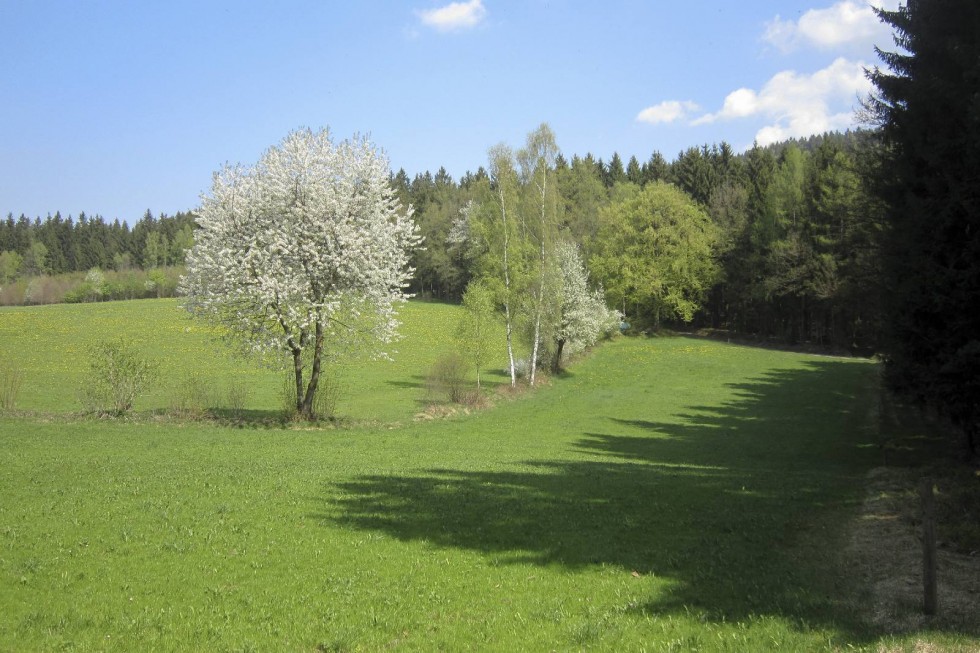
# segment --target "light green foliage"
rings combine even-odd
[[[42,243],[38,241],[32,241],[23,258],[22,268],[24,273],[29,276],[35,276],[44,274],[49,270],[48,261],[48,251],[46,246]]]
[[[485,283],[474,281],[469,284],[463,297],[462,307],[463,311],[456,329],[455,336],[457,346],[464,359],[476,370],[476,387],[481,388],[481,372],[494,358],[499,348],[494,341],[500,332],[493,292]]]
[[[758,241],[764,245],[784,238],[790,229],[797,226],[805,217],[804,195],[805,173],[805,155],[796,147],[791,145],[784,151],[773,178],[766,191],[766,210],[757,226],[759,232]]]
[[[676,317],[689,322],[719,272],[714,258],[719,232],[705,211],[684,192],[669,184],[657,182],[641,188],[620,185],[617,190],[619,198],[600,213],[601,224],[598,243],[589,265],[595,278],[602,283],[610,300],[628,316],[650,319],[655,326],[663,319]]]
[[[20,274],[23,263],[23,257],[15,251],[4,251],[0,253],[0,284],[6,284],[16,279]]]
[[[530,292],[525,298],[531,352],[529,382],[533,387],[543,341],[550,340],[541,329],[554,321],[551,317],[559,311],[559,276],[556,270],[554,248],[557,240],[559,199],[554,166],[558,151],[554,134],[547,124],[542,124],[538,129],[528,134],[525,147],[518,152],[517,157],[521,167],[522,189],[521,216],[523,228],[522,236],[528,243],[528,253],[533,252],[533,261],[528,263]]]
[[[489,150],[489,183],[477,184],[476,205],[466,212],[469,223],[466,232],[470,247],[474,277],[495,293],[503,314],[512,384],[516,384],[514,349],[516,339],[526,342],[531,355],[529,382],[534,386],[536,366],[542,343],[548,339],[541,329],[549,322],[548,315],[557,311],[557,276],[554,263],[554,245],[557,235],[562,204],[555,166],[559,155],[553,132],[545,123],[527,136],[525,146],[516,153],[502,143]]]
[[[479,199],[477,208],[470,215],[470,240],[474,262],[474,275],[494,290],[503,313],[509,369],[512,387],[516,383],[514,348],[514,333],[518,315],[518,300],[527,292],[532,274],[533,247],[525,236],[526,226],[518,211],[520,196],[520,185],[512,150],[504,144],[498,144],[488,151],[490,182],[481,185],[482,195]]]
[[[155,267],[146,272],[146,278],[145,287],[147,291],[154,292],[158,298],[170,295],[172,295],[177,285],[176,280],[159,267]]]
[[[176,265],[183,264],[187,250],[192,249],[194,242],[194,236],[192,226],[185,224],[174,234],[174,238],[170,244],[170,250],[167,256],[168,262]]]
[[[806,169],[808,157],[792,144],[784,151],[766,194],[766,209],[756,227],[757,244],[766,257],[764,265],[765,281],[763,285],[767,297],[793,296],[803,301],[814,296],[829,296],[833,291],[833,260],[822,258],[814,248],[813,231],[805,202]]]
[[[145,390],[151,378],[153,366],[139,354],[132,344],[121,340],[103,340],[95,344],[89,351],[89,375],[80,391],[82,403],[88,411],[101,415],[123,415],[132,409],[135,401]]]
[[[212,380],[198,371],[189,373],[177,380],[177,384],[172,385],[169,412],[173,415],[185,419],[197,419],[205,417],[210,410],[218,407],[218,391]]]
[[[444,399],[452,403],[463,403],[467,395],[467,373],[469,365],[464,357],[456,352],[450,352],[443,355],[436,360],[429,372],[427,379],[427,383],[431,399]]]
[[[166,264],[170,247],[169,240],[167,236],[156,231],[153,231],[147,234],[143,251],[143,267],[147,269]]]

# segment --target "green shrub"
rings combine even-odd
[[[90,285],[86,283],[82,283],[66,292],[63,298],[63,303],[80,303],[88,301],[92,290]]]
[[[152,376],[152,366],[148,361],[141,357],[132,345],[124,341],[114,341],[104,340],[95,344],[90,351],[90,375],[81,391],[81,400],[86,410],[101,415],[122,415],[132,409],[135,400],[144,391]]]
[[[249,400],[250,391],[248,386],[244,381],[237,380],[232,382],[227,386],[226,393],[226,402],[225,406],[233,415],[238,416],[245,410]]]
[[[444,398],[452,403],[464,403],[467,398],[467,386],[466,379],[469,366],[463,356],[455,352],[441,356],[433,365],[428,377],[428,386],[431,397]]]
[[[187,419],[199,419],[205,417],[211,408],[216,407],[217,401],[216,392],[212,381],[203,377],[200,373],[192,372],[183,377],[179,383],[173,389],[170,400],[170,411],[173,415]]]

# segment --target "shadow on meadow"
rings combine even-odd
[[[426,389],[426,377],[419,375],[413,375],[410,381],[400,380],[389,380],[385,381],[386,384],[397,388],[418,389]]]
[[[840,599],[847,594],[833,549],[850,506],[860,500],[862,475],[873,462],[872,433],[860,430],[867,424],[870,367],[839,362],[814,362],[802,369],[772,371],[752,381],[732,385],[736,399],[714,406],[690,406],[680,414],[644,420],[642,405],[608,406],[607,430],[541,436],[567,438],[567,460],[530,460],[514,471],[420,470],[415,474],[363,476],[325,488],[325,521],[438,545],[479,551],[502,563],[561,565],[571,569],[604,564],[672,580],[668,589],[654,595],[640,610],[658,614],[696,609],[712,620],[741,620],[756,615],[778,615],[799,624],[832,624],[856,634],[861,630]],[[531,435],[556,428],[546,415],[539,422],[514,425]]]

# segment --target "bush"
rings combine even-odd
[[[211,382],[197,373],[189,373],[174,388],[170,401],[170,411],[173,415],[188,419],[199,419],[205,417],[210,409],[217,403],[215,391]]]
[[[343,394],[343,386],[340,380],[340,376],[336,374],[330,375],[323,370],[319,379],[318,385],[313,404],[313,414],[319,418],[335,419],[337,408],[340,399]]]
[[[66,292],[63,298],[63,303],[80,303],[88,301],[93,289],[88,283],[83,283]]]
[[[241,415],[246,408],[249,398],[249,389],[246,383],[237,379],[227,386],[226,395],[226,409],[236,416]]]
[[[103,271],[96,267],[86,273],[76,272],[17,278],[0,287],[0,305],[32,305],[58,303],[70,303],[174,296],[183,267],[166,267],[147,271],[139,270]]]
[[[528,378],[530,371],[530,363],[529,359],[516,359],[514,362],[514,371],[517,378]]]
[[[459,353],[453,352],[442,356],[435,362],[429,374],[427,383],[431,397],[445,398],[452,403],[463,403],[467,400],[466,379],[469,366],[466,361]]]
[[[90,349],[90,376],[81,392],[81,400],[86,410],[101,415],[122,415],[132,409],[135,400],[145,389],[152,375],[152,367],[149,362],[142,358],[131,344],[121,341],[101,341]]]

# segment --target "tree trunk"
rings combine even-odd
[[[535,376],[538,357],[540,338],[540,330],[543,299],[543,289],[544,279],[542,278],[540,282],[540,288],[538,293],[535,319],[534,338],[530,369],[530,385],[534,387],[535,381]]]
[[[924,479],[920,485],[920,494],[922,506],[922,524],[923,532],[922,536],[923,556],[923,612],[927,615],[937,615],[938,607],[937,576],[937,558],[935,520],[935,507],[933,483],[928,479]]]
[[[302,402],[298,402],[298,409],[302,417],[307,420],[312,421],[316,416],[314,410],[314,403],[319,381],[321,370],[321,364],[323,344],[324,337],[322,324],[317,320],[315,327],[315,333],[314,354],[311,369],[310,379],[305,391]],[[302,390],[298,385],[298,391]]]
[[[299,414],[303,415],[303,406],[304,390],[303,375],[302,350],[297,348],[292,348],[293,361],[296,398],[296,409]]]
[[[509,368],[511,383],[511,387],[516,387],[516,372],[512,341],[512,331],[513,329],[510,312],[510,304],[508,299],[505,304],[506,338],[509,363]]]
[[[552,371],[556,374],[561,371],[561,360],[564,344],[565,346],[565,339],[558,339],[557,342],[557,348],[553,362],[552,367]]]
[[[500,187],[499,191],[501,206],[501,212],[503,228],[503,268],[505,288],[505,299],[504,303],[506,327],[506,337],[509,362],[509,368],[511,380],[511,386],[516,388],[516,374],[514,357],[513,353],[512,336],[513,327],[510,308],[510,301],[509,252],[509,237],[506,210],[503,189]]]
[[[536,300],[534,338],[532,353],[530,375],[530,385],[534,387],[540,340],[540,330],[542,314],[544,310],[545,281],[547,264],[546,237],[546,203],[547,181],[547,167],[542,165],[542,182],[539,187],[541,192],[540,230],[539,235],[539,285]]]

